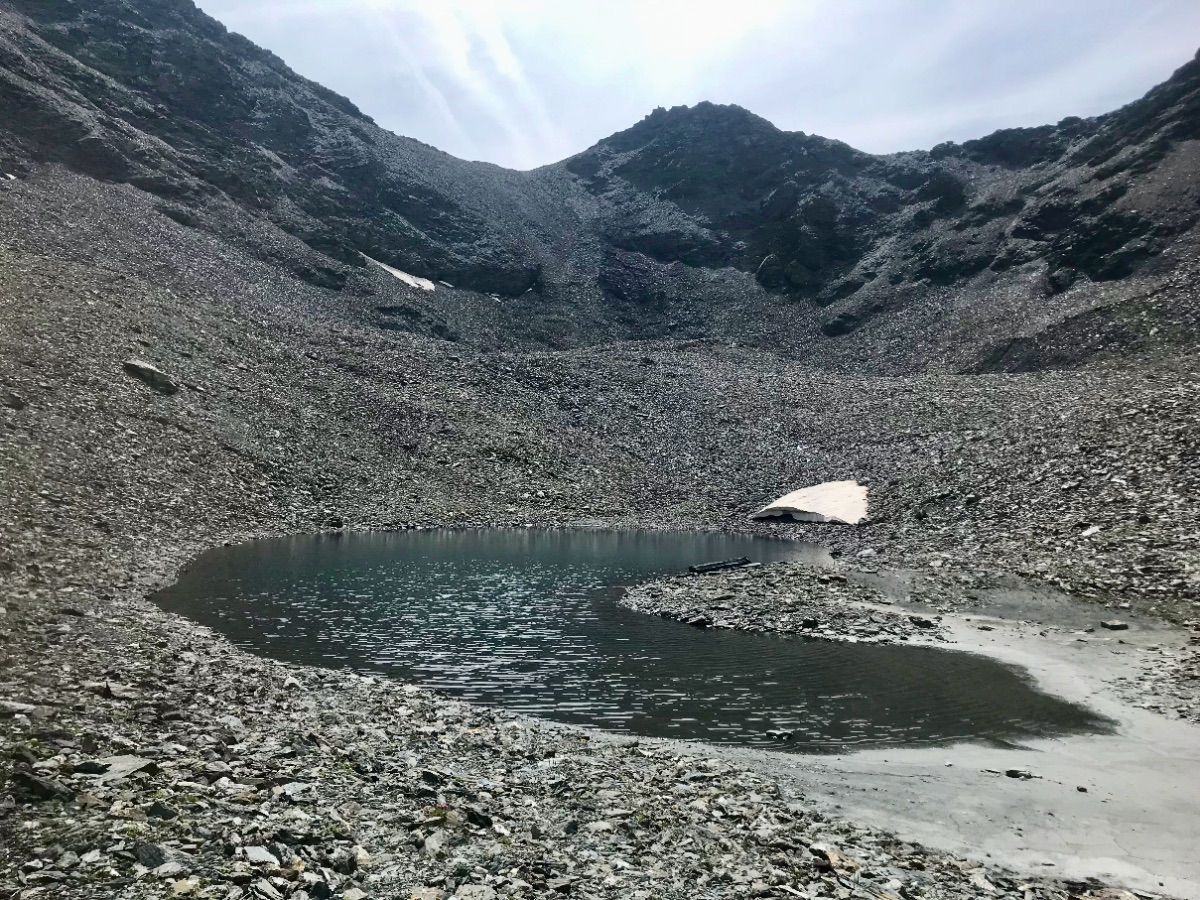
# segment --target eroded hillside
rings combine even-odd
[[[1193,60],[1144,98],[1106,116],[1003,131],[975,141],[877,157],[825,138],[782,131],[743,109],[706,104],[663,110],[561,163],[524,173],[463,161],[379,128],[349,101],[291,72],[282,61],[179,0],[9,1],[0,5],[0,96],[7,113],[0,154],[6,172],[48,162],[147,191],[165,215],[244,247],[312,285],[339,293],[368,256],[437,283],[436,290],[401,303],[376,302],[374,324],[494,348],[578,346],[625,338],[705,338],[787,349],[822,367],[869,372],[1023,370],[1074,365],[1127,352],[1173,352],[1192,343],[1197,305],[1186,274],[1195,258],[1200,161],[1200,63]],[[279,253],[239,223],[247,215],[298,239],[314,252]]]

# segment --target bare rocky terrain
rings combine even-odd
[[[784,568],[709,576],[702,591],[675,583],[676,609],[736,625],[804,629],[818,615],[832,635],[891,639],[937,629],[936,616],[971,607],[973,595],[1010,577],[1092,604],[1096,621],[1139,614],[1193,630],[1200,620],[1200,381],[1197,380],[1197,62],[1118,113],[894,157],[871,157],[824,138],[786,134],[741,109],[665,110],[565,162],[526,174],[461,161],[383,130],[181,0],[0,3],[0,897],[1122,897],[1118,887],[1008,871],[1004,859],[966,861],[820,811],[768,776],[702,756],[511,717],[408,686],[262,660],[159,610],[145,598],[203,548],[269,534],[443,524],[611,525],[751,529],[820,542],[854,566],[920,572],[933,629],[899,610],[860,612],[878,593]],[[871,488],[871,520],[859,527],[747,523],[746,516],[793,486],[852,476]],[[1125,687],[1163,712],[1195,717],[1197,652],[1169,652]],[[363,253],[436,283],[432,292],[409,285],[361,259]],[[775,581],[743,608],[727,583]]]

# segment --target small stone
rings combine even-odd
[[[104,758],[94,761],[104,767],[103,772],[97,783],[104,783],[121,780],[137,772],[145,771],[152,774],[157,772],[157,767],[153,760],[131,755],[125,755]]]
[[[425,852],[431,855],[436,855],[442,850],[447,840],[443,831],[438,830],[425,839],[423,843],[423,848]]]
[[[147,810],[147,815],[151,817],[166,820],[171,820],[177,818],[179,814],[177,810],[161,801],[155,800]]]
[[[862,864],[850,857],[844,855],[834,849],[822,844],[813,844],[808,848],[815,858],[819,869],[831,870],[837,872],[851,872],[859,870]]]
[[[170,395],[176,393],[179,389],[179,385],[172,378],[152,364],[144,360],[134,358],[125,361],[122,365],[126,373],[146,384],[150,388],[164,395]]]
[[[261,846],[249,846],[243,848],[241,852],[244,859],[252,865],[266,865],[274,867],[278,867],[280,863],[279,859],[269,850],[265,847]]]
[[[976,872],[971,875],[970,880],[971,884],[985,893],[990,894],[995,893],[996,889],[994,885],[988,880],[982,872]]]
[[[120,700],[131,700],[138,699],[139,695],[137,691],[130,687],[116,682],[109,681],[104,683],[104,692],[107,697]]]
[[[34,774],[24,769],[19,768],[13,772],[9,783],[14,795],[18,800],[29,802],[43,802],[55,800],[69,800],[73,795],[72,790],[66,785],[55,779]]]
[[[163,845],[146,842],[136,842],[132,848],[135,859],[148,869],[156,869],[170,861],[173,855],[172,851]]]
[[[1108,630],[1120,631],[1121,630],[1128,630],[1129,626],[1128,623],[1121,620],[1114,620],[1101,621],[1102,627]]]

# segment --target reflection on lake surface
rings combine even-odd
[[[1009,740],[1103,728],[1103,722],[1084,709],[1037,691],[1020,672],[980,656],[919,646],[855,644],[695,628],[629,611],[616,604],[620,586],[708,561],[746,556],[758,561],[789,559],[829,562],[826,552],[810,545],[724,534],[497,528],[326,535],[261,541],[207,552],[156,599],[163,606],[216,629],[243,647],[278,659],[392,675],[466,699],[557,720],[637,734],[823,752],[880,744],[923,745],[966,740]],[[787,740],[767,734],[776,730],[794,732]]]

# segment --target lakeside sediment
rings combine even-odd
[[[895,817],[905,791],[866,810],[852,798],[889,780],[879,752],[828,761],[620,739],[471,706],[407,685],[341,672],[292,666],[250,656],[205,629],[160,611],[142,597],[188,560],[188,551],[149,553],[127,588],[103,601],[76,591],[35,592],[6,606],[4,753],[25,774],[9,781],[23,803],[4,817],[4,871],[0,881],[13,896],[214,896],[367,897],[612,896],[837,896],[839,890],[885,890],[904,896],[1102,896],[1076,881],[1031,875],[1021,856],[974,862],[890,837],[883,821],[910,828],[921,812]],[[951,755],[979,771],[972,789],[987,779],[983,748],[887,752],[902,767],[906,756]],[[1122,874],[1145,890],[1146,872],[1132,862]],[[1175,894],[1190,896],[1187,878],[1171,877]],[[1102,811],[1113,799],[1098,793],[1090,801]],[[1007,872],[1005,862],[1021,862],[1022,875]],[[70,663],[47,669],[47,656]],[[1093,822],[1113,824],[1107,809]],[[1010,810],[1009,828],[1023,821]]]
[[[1200,875],[1187,848],[1200,797],[1190,786],[1200,778],[1200,729],[1196,728],[1195,639],[1192,632],[1122,610],[1123,620],[1104,618],[1112,613],[1047,590],[1004,579],[943,580],[920,573],[886,573],[866,561],[850,561],[832,570],[787,563],[657,580],[633,587],[621,601],[632,608],[710,628],[735,628],[795,635],[800,639],[914,643],[982,654],[1020,668],[1040,689],[1109,717],[1113,727],[1105,734],[1024,740],[1014,744],[963,743],[944,748],[871,748],[833,758],[790,759],[786,754],[737,754],[741,759],[790,782],[822,806],[858,821],[899,829],[905,835],[948,850],[1009,861],[1027,871],[1083,877],[1104,873],[1109,879],[1145,889],[1195,896]]]

